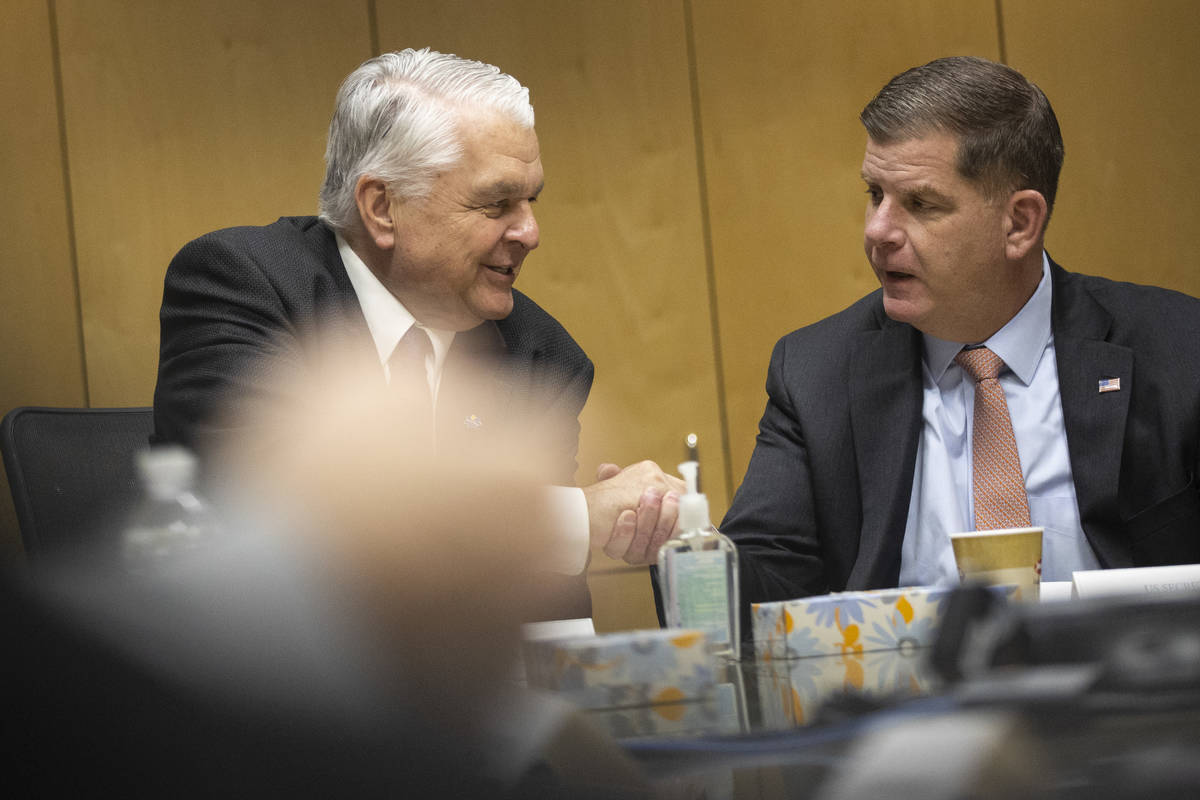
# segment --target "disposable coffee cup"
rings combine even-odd
[[[1038,601],[1041,570],[1043,529],[1038,527],[956,533],[950,536],[961,582],[982,583],[988,585],[1015,585],[1017,589],[1014,598],[1021,601],[1034,602]]]

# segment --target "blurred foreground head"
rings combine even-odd
[[[122,796],[175,794],[181,787],[236,787],[257,796],[344,793],[395,796],[432,786],[431,796],[488,796],[518,777],[542,742],[525,711],[510,686],[520,624],[543,593],[532,567],[553,533],[544,526],[541,451],[522,431],[494,431],[465,450],[435,446],[427,426],[414,425],[412,395],[383,382],[377,362],[362,361],[335,343],[306,351],[304,367],[286,358],[268,366],[270,403],[249,402],[232,422],[234,431],[209,463],[228,530],[184,557],[136,575],[100,569],[91,561],[58,565],[28,583],[0,573],[1,624],[16,653],[7,662],[3,696],[23,745],[11,755],[23,774],[69,793],[109,786]]]
[[[229,441],[215,464],[218,478],[231,489],[232,506],[249,510],[250,524],[312,553],[321,566],[320,577],[348,606],[349,614],[366,625],[369,638],[378,645],[381,668],[423,681],[453,683],[454,692],[468,692],[506,674],[504,664],[517,640],[520,622],[534,616],[546,598],[533,567],[555,537],[544,512],[547,453],[529,429],[490,430],[478,439],[436,443],[428,425],[422,423],[419,396],[426,386],[390,386],[381,381],[378,364],[335,340],[307,349],[303,368],[286,361],[272,370],[272,404],[257,403],[242,409],[232,427],[244,433]],[[479,381],[491,379],[486,365],[481,365]]]

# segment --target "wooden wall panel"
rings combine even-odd
[[[865,141],[857,113],[889,78],[905,69],[941,56],[964,54],[999,57],[995,9],[993,0],[927,0],[887,3],[838,3],[771,0],[739,4],[734,12],[727,3],[694,0],[695,32],[706,174],[731,451],[732,481],[735,488],[745,471],[765,401],[764,378],[772,345],[782,334],[836,312],[878,286],[861,251],[865,198],[859,174]]]
[[[717,514],[726,504],[709,312],[682,3],[607,2],[582,4],[568,0],[428,3],[379,0],[380,45],[384,50],[426,46],[494,63],[531,88],[547,181],[538,209],[543,245],[527,262],[518,286],[546,307],[572,332],[596,363],[596,381],[585,416],[579,481],[587,481],[602,459],[623,463],[650,457],[672,471],[683,455],[682,437],[693,430],[701,436],[707,487]],[[591,571],[597,626],[602,629],[655,625],[645,568],[626,571],[598,556]]]
[[[367,4],[332,0],[212,0],[208,2],[117,0],[100,4],[81,0],[58,2],[68,142],[71,165],[85,344],[93,405],[139,405],[151,402],[157,361],[158,312],[166,263],[186,241],[213,228],[241,224],[265,224],[282,215],[314,213],[323,167],[324,139],[336,89],[344,75],[370,54]]]
[[[581,481],[599,461],[653,458],[671,468],[679,459],[682,434],[699,431],[715,516],[727,506],[725,468],[736,486],[752,448],[769,348],[782,333],[830,314],[875,287],[860,248],[863,201],[858,173],[864,140],[856,113],[887,78],[905,68],[948,53],[1000,56],[999,10],[1007,59],[1046,89],[1062,120],[1068,156],[1049,247],[1068,267],[1200,293],[1200,275],[1186,246],[1200,219],[1200,155],[1190,139],[1198,124],[1200,17],[1190,0],[1034,2],[1030,0],[919,0],[856,4],[755,0],[736,6],[705,0],[581,4],[565,0],[424,3],[416,0],[261,0],[56,2],[67,159],[55,93],[55,43],[47,0],[14,0],[0,27],[3,101],[3,210],[15,235],[0,240],[0,412],[20,404],[117,405],[149,403],[153,386],[162,273],[171,256],[188,239],[219,226],[261,222],[314,209],[326,126],[336,85],[371,50],[373,11],[383,49],[427,45],[496,63],[532,88],[549,185],[539,206],[544,246],[529,261],[520,285],[564,322],[597,362],[597,382],[584,421]],[[592,571],[602,629],[650,624],[643,571],[623,571],[601,559]],[[0,504],[0,555],[16,547],[6,486]],[[711,237],[718,317],[710,319],[705,263],[705,234]],[[718,387],[712,334],[719,321],[724,382]],[[703,127],[703,171],[697,167],[695,118]],[[78,289],[72,262],[72,235],[78,244]],[[719,419],[718,388],[724,391],[728,417]],[[701,181],[711,226],[703,228]],[[733,448],[720,452],[724,423]]]
[[[1069,269],[1131,281],[1162,285],[1200,297],[1200,265],[1193,245],[1200,233],[1200,152],[1195,143],[1200,125],[1200,54],[1200,7],[1190,0],[1162,0],[1043,3],[1026,0],[1004,0],[1008,61],[1044,89],[1055,109],[1064,135],[1066,157],[1053,219],[1047,234],[1049,252]]]
[[[0,20],[0,107],[6,109],[0,117],[0,184],[0,218],[4,218],[6,232],[0,240],[0,415],[19,405],[85,406],[86,398],[75,279],[71,257],[70,236],[56,93],[50,20],[46,0],[12,0]],[[0,482],[0,560],[14,559],[22,551],[6,476]]]

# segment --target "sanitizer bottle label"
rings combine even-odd
[[[729,639],[729,607],[726,564],[727,554],[719,550],[709,551],[695,551],[678,554],[672,564],[674,572],[671,582],[675,589],[673,600],[675,615],[680,627],[701,629],[710,633],[718,643],[727,643]]]

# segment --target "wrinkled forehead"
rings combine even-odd
[[[956,136],[936,130],[932,130],[923,136],[890,139],[882,141],[869,137],[866,144],[862,166],[863,178],[876,174],[899,173],[915,171],[952,173],[959,174],[959,142]]]
[[[459,144],[464,150],[474,154],[502,153],[531,161],[540,155],[536,131],[533,127],[500,112],[470,110],[456,116],[455,129]]]
[[[521,197],[535,197],[540,193],[544,179],[537,136],[534,129],[502,116],[491,115],[464,120],[461,127],[461,155],[452,168],[440,176],[440,180],[470,192],[475,199],[490,202],[501,199]]]

